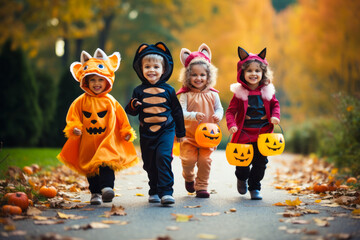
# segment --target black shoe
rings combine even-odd
[[[193,193],[195,192],[194,183],[194,181],[190,182],[185,182],[185,187],[188,192]]]
[[[239,180],[238,178],[237,182],[237,186],[238,192],[242,195],[246,194],[247,192],[247,182],[245,181]]]
[[[209,198],[210,196],[210,194],[205,190],[198,190],[200,191],[196,191],[196,197],[199,198]]]

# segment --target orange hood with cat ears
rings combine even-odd
[[[108,56],[99,47],[95,52],[93,57],[85,51],[82,51],[80,58],[80,62],[75,62],[71,64],[70,69],[71,72],[76,81],[80,82],[80,86],[87,94],[94,96],[96,95],[91,91],[85,82],[85,77],[89,75],[95,74],[104,78],[107,80],[107,85],[103,93],[96,96],[102,96],[111,91],[115,78],[115,72],[120,66],[121,57],[119,52],[114,52],[112,55]]]

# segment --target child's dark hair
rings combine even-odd
[[[248,68],[250,64],[255,62],[259,64],[263,72],[261,82],[260,80],[259,85],[267,85],[272,82],[273,77],[273,73],[269,66],[255,59],[253,59],[243,63],[241,67],[242,71],[241,70],[240,80],[247,84],[247,82],[244,77],[244,73],[247,68]]]

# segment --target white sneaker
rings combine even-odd
[[[96,194],[91,194],[90,204],[93,205],[101,205],[102,201],[101,196],[101,194],[95,193]]]
[[[166,205],[170,204],[174,204],[175,203],[175,199],[170,195],[164,195],[161,199],[161,204]]]
[[[115,194],[112,188],[108,187],[106,187],[101,190],[102,194],[102,201],[105,202],[112,202],[113,197],[114,199]]]
[[[149,203],[160,203],[161,200],[160,199],[158,195],[156,194],[152,195],[150,195],[149,198]]]

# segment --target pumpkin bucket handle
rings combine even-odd
[[[259,131],[258,135],[260,135],[261,130],[266,124],[270,124],[267,122],[265,123],[263,123],[260,128]],[[280,127],[281,131],[281,132],[284,136],[283,130],[280,124],[276,124]]]
[[[250,137],[245,131],[241,130],[241,132],[245,133],[248,137],[249,139],[249,144],[251,142],[251,138]],[[230,134],[228,140],[229,143],[230,141],[230,137],[234,134]]]
[[[202,120],[199,120],[197,121],[198,123],[199,126],[202,122]],[[220,128],[219,122],[214,123],[217,124]]]

